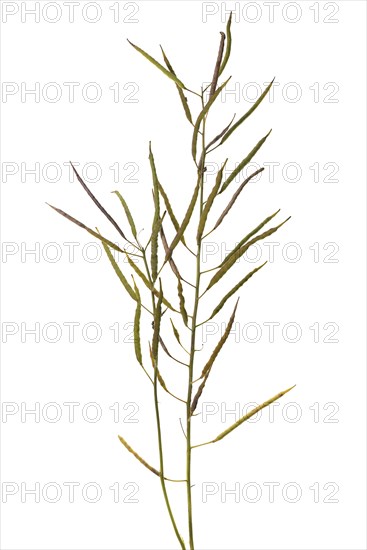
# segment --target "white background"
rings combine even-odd
[[[278,2],[271,21],[269,2],[250,2],[97,2],[98,11],[82,0],[75,7],[74,23],[69,21],[70,8],[63,2],[40,2],[40,22],[24,10],[34,8],[34,2],[2,2],[2,125],[3,350],[2,355],[2,490],[15,489],[2,506],[2,549],[172,549],[178,547],[165,508],[158,479],[141,465],[118,442],[119,433],[150,463],[159,467],[151,386],[135,362],[133,344],[128,340],[134,309],[105,257],[92,261],[100,247],[88,246],[94,239],[50,209],[45,202],[58,206],[115,241],[122,242],[76,181],[70,182],[67,161],[101,166],[100,180],[90,186],[104,205],[129,231],[119,202],[110,192],[118,188],[129,204],[144,243],[150,232],[152,210],[147,144],[151,139],[159,176],[171,199],[178,218],[182,219],[195,183],[195,171],[190,154],[191,130],[181,108],[175,86],[127,44],[127,37],[159,59],[161,43],[180,78],[195,91],[211,78],[227,10],[234,9],[233,52],[225,74],[233,76],[228,88],[237,91],[218,100],[209,120],[209,136],[218,133],[237,112],[237,118],[250,107],[255,92],[276,76],[276,90],[209,161],[220,164],[228,157],[231,170],[272,127],[273,132],[254,160],[259,164],[277,163],[271,182],[269,165],[260,181],[248,185],[223,225],[208,238],[209,245],[206,268],[214,267],[244,234],[277,209],[280,222],[291,214],[291,220],[268,241],[274,243],[274,259],[241,290],[235,330],[221,352],[202,398],[217,414],[195,417],[193,442],[209,441],[236,419],[225,410],[263,401],[294,384],[298,385],[273,408],[274,419],[265,410],[258,422],[246,423],[221,442],[193,451],[195,535],[197,549],[365,549],[365,259],[365,2]],[[184,416],[183,405],[161,396],[167,476],[184,477],[184,438],[177,419]],[[269,248],[261,244],[259,261],[241,260],[232,270],[229,279],[209,292],[198,315],[201,320],[245,273],[269,258]],[[212,335],[199,335],[205,345],[196,367],[199,375],[234,307],[232,298],[211,326]],[[185,395],[186,370],[162,357],[162,371],[170,387],[179,395]],[[187,540],[184,485],[175,484],[169,488],[180,528]],[[183,273],[193,280],[195,259],[181,250],[176,257]],[[100,488],[101,498],[94,504],[83,499],[82,489],[89,482]],[[235,181],[218,202],[210,223],[216,220],[237,185]],[[143,351],[149,369],[146,341],[151,336],[150,319],[146,314],[142,331]],[[178,302],[167,269],[164,282],[171,301]],[[99,101],[92,103],[93,89],[82,92],[93,81],[103,93]],[[165,327],[167,343],[183,358],[171,335],[167,317]],[[40,503],[24,492],[40,483]],[[77,482],[74,503],[69,502],[67,483]],[[103,417],[91,423],[95,409],[84,405],[95,401]],[[47,482],[63,491],[55,503],[53,488],[41,494]],[[20,92],[40,85],[39,100]],[[131,169],[127,163],[137,164],[136,183],[126,179]],[[79,83],[72,103],[66,82]],[[91,343],[95,333],[88,323],[99,324],[100,341]],[[79,323],[71,343],[66,323]],[[76,403],[74,423],[68,418],[69,402]],[[269,502],[269,483],[276,484],[274,502]],[[120,486],[120,501],[116,504],[111,486]],[[189,96],[195,117],[200,110],[195,97]],[[278,323],[271,343],[267,323]],[[66,243],[77,243],[73,262]],[[208,482],[216,492],[203,501]],[[109,88],[119,82],[119,102]],[[40,176],[26,172],[38,162]],[[40,418],[24,412],[39,406]],[[119,403],[119,416],[114,423],[113,403]],[[110,326],[121,327],[117,343]],[[38,326],[40,338],[25,331]],[[119,162],[119,177],[109,168]],[[238,498],[225,492],[237,486]],[[125,502],[134,489],[136,502]],[[189,337],[177,319],[186,344]],[[315,502],[315,487],[319,487],[319,502]],[[52,102],[56,89],[62,96]],[[56,411],[62,418],[51,422]],[[94,178],[93,168],[84,175]]]

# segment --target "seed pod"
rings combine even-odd
[[[212,80],[210,90],[209,97],[212,97],[215,92],[219,76],[219,72],[221,65],[223,55],[225,39],[226,39],[225,33],[221,32],[221,37],[219,49],[216,63]]]
[[[247,178],[244,181],[239,187],[234,194],[226,207],[218,219],[215,225],[212,230],[213,231],[221,224],[224,218],[228,213],[232,207],[245,186],[250,182],[253,178],[264,170],[264,168],[263,167],[258,170],[257,170]]]
[[[166,69],[162,65],[146,52],[136,45],[134,44],[129,40],[127,41],[140,53],[154,65],[169,78],[175,82],[179,87],[185,89],[185,85],[179,80],[175,74],[171,72]]]
[[[236,311],[238,304],[239,298],[238,298],[235,305],[234,309],[227,325],[226,329],[217,345],[211,355],[208,361],[204,367],[200,378],[205,378],[209,373],[214,363],[214,362],[226,341],[228,337],[232,327],[234,320]]]
[[[120,252],[125,252],[111,241],[107,239],[97,232],[96,232],[85,225],[62,210],[47,203],[45,203],[61,215],[67,219],[80,227],[84,229],[90,234],[98,239],[102,242],[106,244],[113,249]]]
[[[229,81],[231,77],[229,77],[215,92],[210,98],[200,113],[196,121],[194,128],[192,143],[192,155],[195,162],[196,162],[197,145],[198,135],[201,123],[207,113],[212,105],[220,94]]]
[[[275,78],[273,78],[273,79],[263,92],[258,99],[252,106],[228,131],[223,137],[220,144],[221,146],[239,126],[254,112],[266,96],[270,90],[274,82]]]
[[[182,284],[180,279],[178,279],[178,285],[177,283],[178,292],[180,307],[180,311],[185,325],[188,326],[188,316],[185,307],[185,301],[183,293],[183,289]]]
[[[119,435],[118,437],[120,441],[128,451],[134,455],[137,460],[153,473],[158,476],[160,476],[160,472],[150,465],[139,455],[134,450],[126,441],[123,437]]]
[[[149,470],[156,475],[160,477],[160,472],[145,461],[127,442],[123,437],[119,435],[118,437],[120,441],[129,452],[142,464]],[[183,482],[186,480],[176,480],[165,477],[164,478],[165,480],[175,482]]]
[[[162,224],[161,223],[160,229],[160,233],[163,246],[165,253],[168,254],[169,250],[169,248]],[[169,259],[169,263],[172,270],[178,279],[181,279],[181,276],[176,265],[172,257]]]
[[[226,160],[217,174],[215,183],[209,195],[202,212],[199,223],[197,233],[197,242],[199,243],[203,233],[208,215],[218,191],[222,181],[223,173],[225,167],[228,160],[227,158]]]
[[[171,318],[170,320],[171,324],[174,335],[177,341],[183,350],[188,354],[190,353],[185,349],[185,348],[181,342],[181,338],[179,333],[172,320]]]
[[[160,287],[158,299],[154,312],[154,326],[152,344],[152,354],[154,361],[155,365],[157,364],[158,352],[159,337],[160,333],[160,327],[162,312],[162,307],[163,293],[161,284],[160,280]]]
[[[238,248],[236,252],[229,255],[224,262],[217,273],[213,276],[206,290],[208,290],[222,278],[242,255],[246,252],[248,248],[260,240],[272,235],[274,233],[291,218],[287,218],[286,220],[277,226],[257,236],[239,248]]]
[[[177,83],[176,85],[180,99],[183,106],[186,117],[191,124],[193,124],[190,110],[186,96],[184,95],[182,87],[180,87]],[[162,47],[160,45],[163,57],[168,69],[172,74],[176,76],[176,74],[165,53]]]
[[[231,50],[232,40],[231,33],[232,11],[231,12],[227,23],[226,30],[226,51],[223,58],[221,66],[220,65],[219,76],[220,76],[224,70],[228,62],[230,56]]]
[[[230,175],[223,184],[221,189],[218,193],[222,193],[235,178],[252,159],[257,152],[265,142],[267,138],[270,134],[272,130],[270,130],[267,135],[262,138],[255,146],[251,151],[241,162]]]
[[[242,239],[226,257],[222,262],[220,265],[221,266],[235,253],[240,249],[243,244],[244,244],[259,231],[280,212],[280,208],[276,212],[266,218],[254,229]]]
[[[128,240],[121,229],[117,223],[112,217],[105,209],[93,194],[80,176],[75,168],[71,162],[70,163],[75,174],[79,182],[82,186],[86,192],[99,209],[105,216],[115,228],[122,237],[126,240]]]
[[[137,296],[125,277],[113,256],[108,245],[103,242],[102,241],[103,247],[113,268],[119,279],[128,293],[135,301],[137,300]]]
[[[137,238],[137,233],[136,228],[133,217],[125,200],[119,192],[120,191],[114,191],[111,193],[115,193],[118,197],[123,207],[130,226],[133,235],[136,240]]]
[[[129,264],[136,273],[141,279],[144,283],[147,288],[152,292],[153,292],[156,297],[159,297],[159,292],[150,282],[144,274],[132,260],[129,255],[126,251],[124,251],[127,258]],[[167,299],[163,298],[163,303],[170,309],[175,312],[179,311],[173,307]]]
[[[295,387],[295,385],[286,390],[279,393],[275,396],[267,401],[263,403],[242,417],[236,422],[216,437],[212,442],[213,443],[218,441],[222,439],[243,423],[263,409],[271,404],[275,401],[279,399]]]
[[[158,236],[161,224],[160,215],[159,208],[160,210],[159,195],[159,184],[153,155],[151,147],[151,142],[149,142],[149,159],[151,168],[153,183],[154,212],[152,227],[151,240],[151,266],[152,278],[153,282],[156,280],[158,271]]]
[[[180,226],[174,214],[171,204],[167,195],[160,182],[159,183],[159,190],[162,197],[164,201],[166,209],[168,213],[173,225],[177,231],[179,230]],[[182,234],[181,239],[182,242],[185,246],[185,240],[183,235]]]
[[[140,329],[141,307],[141,300],[139,291],[134,280],[134,286],[135,292],[137,299],[137,303],[134,320],[134,342],[135,354],[137,359],[141,366],[143,366],[142,357],[141,347],[140,334]]]
[[[189,366],[187,364],[179,360],[172,355],[169,351],[162,338],[160,336],[159,338],[159,342],[161,346],[164,351],[170,358],[176,362],[185,366]]]
[[[249,273],[227,293],[217,306],[214,309],[211,315],[208,319],[207,321],[211,320],[223,307],[227,301],[232,295],[236,293],[238,289],[242,287],[252,276],[264,266],[267,262],[264,262],[263,264],[253,270]]]
[[[187,210],[183,221],[172,242],[166,255],[165,262],[167,262],[171,257],[174,250],[181,239],[191,218],[197,199],[199,190],[201,183],[201,177],[198,177],[197,183],[194,192]]]

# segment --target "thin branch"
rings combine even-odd
[[[183,419],[179,418],[180,425],[184,436],[187,440],[187,436],[185,432],[183,427],[182,420]]]

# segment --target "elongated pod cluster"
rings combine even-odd
[[[173,194],[161,180],[151,144],[147,148],[152,180],[152,212],[150,236],[145,243],[139,241],[138,221],[131,211],[125,196],[118,190],[112,191],[122,205],[122,221],[118,223],[107,211],[91,191],[73,166],[77,180],[123,241],[122,245],[115,245],[112,236],[108,238],[58,208],[51,206],[54,210],[101,241],[107,256],[124,290],[135,304],[134,329],[134,351],[136,360],[151,385],[156,420],[159,457],[159,467],[153,467],[119,434],[119,441],[143,466],[159,478],[166,506],[178,543],[182,549],[194,549],[194,541],[191,467],[193,449],[220,441],[258,412],[280,398],[294,387],[282,391],[252,410],[217,436],[204,443],[192,444],[192,430],[201,396],[207,391],[207,383],[215,363],[220,361],[221,351],[228,340],[239,305],[239,296],[232,307],[224,333],[204,361],[197,359],[196,339],[198,328],[214,318],[238,293],[241,288],[266,266],[266,262],[245,273],[235,285],[225,291],[206,320],[199,321],[199,305],[208,298],[217,301],[218,290],[212,291],[214,286],[225,281],[227,275],[236,262],[254,244],[271,236],[287,222],[289,218],[269,228],[270,223],[280,210],[268,215],[255,227],[239,237],[236,245],[221,263],[206,270],[202,270],[201,259],[202,246],[207,237],[218,229],[236,207],[239,197],[248,184],[254,184],[264,169],[260,168],[242,180],[228,199],[224,198],[229,186],[235,182],[269,137],[271,130],[266,132],[230,173],[225,172],[228,159],[224,160],[216,175],[214,184],[208,188],[204,176],[208,156],[226,142],[256,110],[270,91],[274,78],[253,105],[235,122],[235,115],[227,126],[212,137],[207,136],[207,120],[231,77],[219,82],[230,58],[232,43],[231,27],[232,19],[230,14],[225,33],[221,32],[211,83],[197,92],[187,87],[177,75],[161,45],[162,62],[157,60],[140,47],[130,42],[131,46],[175,85],[184,114],[192,129],[192,137],[189,146],[196,171],[196,177],[189,195],[182,221],[174,213]],[[159,392],[163,392],[179,402],[186,412],[186,426],[181,425],[185,440],[186,473],[178,479],[166,476]],[[177,525],[166,486],[167,482],[185,483],[187,499],[188,543]],[[178,396],[167,386],[159,360],[160,352],[165,353],[177,368],[186,369],[187,383]],[[150,318],[152,333],[148,342],[142,342],[141,323]],[[164,281],[168,276],[175,279],[176,296],[168,296]],[[175,350],[169,349],[163,328],[169,325],[174,337]],[[213,207],[223,199],[224,203],[219,217],[212,219]],[[184,270],[176,253],[179,247],[187,256]],[[123,271],[115,256],[116,251],[127,259]],[[195,242],[190,244],[187,234],[192,225],[196,236]],[[199,103],[196,115],[188,99],[189,95]],[[189,271],[192,265],[192,276],[183,278],[181,273]],[[150,301],[146,302],[143,291],[148,294]],[[183,333],[176,328],[181,324]],[[193,303],[192,312],[187,306]]]

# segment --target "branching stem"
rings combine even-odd
[[[158,441],[160,469],[160,478],[163,495],[167,509],[175,534],[181,546],[182,550],[186,550],[186,546],[182,537],[178,530],[177,526],[171,507],[166,487],[164,475],[163,445],[161,429],[159,405],[158,398],[158,356],[152,360],[154,360],[154,380],[153,384],[154,388],[154,401],[156,420]],[[147,275],[150,282],[153,283],[148,263],[145,250],[143,252],[143,259]],[[153,312],[157,311],[156,310],[155,296],[152,291],[151,294]]]
[[[192,505],[191,462],[191,453],[192,449],[191,444],[191,408],[193,384],[194,362],[195,355],[196,325],[200,295],[201,259],[201,238],[199,238],[197,243],[196,266],[195,294],[191,328],[191,337],[190,352],[188,389],[186,407],[186,437],[187,441],[186,464],[187,493],[188,515],[189,541],[190,550],[194,550],[193,517]],[[205,135],[206,117],[204,117],[202,124],[202,152],[198,168],[198,174],[201,179],[200,192],[200,217],[202,212],[204,195],[203,190],[204,184],[205,162]],[[202,92],[202,103],[204,103]]]

